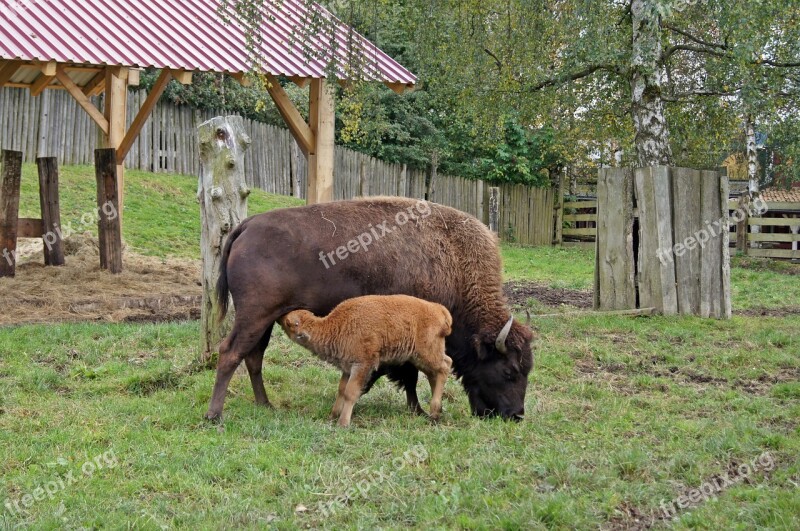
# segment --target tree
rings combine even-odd
[[[395,35],[389,41],[403,43],[402,58],[418,74],[433,103],[445,102],[459,114],[456,122],[483,129],[476,137],[487,135],[502,142],[505,120],[512,115],[532,131],[548,125],[560,140],[587,155],[602,152],[612,145],[622,150],[625,162],[640,166],[690,162],[698,166],[716,166],[734,136],[728,127],[750,115],[756,124],[776,124],[800,109],[800,5],[791,0],[513,0],[338,0],[325,3],[383,47],[382,35]],[[248,5],[269,0],[226,0]]]

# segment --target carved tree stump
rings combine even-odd
[[[201,250],[203,265],[202,281],[203,295],[201,314],[201,363],[210,363],[222,338],[229,332],[232,320],[230,314],[221,324],[216,322],[219,307],[216,294],[216,286],[221,264],[221,255],[228,235],[247,215],[247,198],[251,192],[244,179],[244,154],[252,141],[245,131],[241,117],[227,116],[212,119],[198,126],[201,162],[198,192],[201,214]]]

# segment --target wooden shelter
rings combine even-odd
[[[326,78],[333,67],[339,80],[347,80],[355,61],[360,76],[385,84],[397,92],[414,87],[416,77],[321,6],[301,0],[264,0],[261,26],[254,28],[238,20],[234,13],[221,13],[222,0],[49,0],[45,2],[0,0],[0,87],[26,87],[36,96],[49,89],[67,90],[94,121],[102,133],[105,147],[116,151],[118,200],[121,208],[124,194],[124,159],[170,80],[189,85],[194,71],[222,72],[246,83],[246,74],[255,71],[266,77],[270,95],[309,163],[307,196],[309,204],[333,199],[334,135],[334,103]],[[138,85],[140,70],[147,68],[161,69],[159,77],[130,125],[126,124],[128,87]],[[286,77],[302,87],[309,87],[309,118],[306,122],[279,83],[278,76]],[[89,97],[105,93],[102,111],[93,104]]]

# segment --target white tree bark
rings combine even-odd
[[[198,192],[201,214],[201,250],[203,265],[203,298],[201,312],[201,361],[209,362],[219,343],[229,330],[231,321],[230,314],[224,322],[217,325],[216,320],[218,309],[216,286],[221,264],[221,253],[228,235],[247,215],[247,198],[250,193],[244,174],[244,153],[249,147],[251,140],[245,131],[242,118],[235,116],[214,118],[198,126],[201,163]]]
[[[746,144],[748,173],[748,194],[750,199],[748,203],[752,205],[759,192],[759,186],[757,172],[757,151],[755,129],[752,115],[748,114],[745,119]],[[760,226],[751,224],[750,229],[751,233],[756,234],[760,233]],[[751,246],[757,248],[762,245],[758,242],[751,242]]]
[[[748,178],[749,182],[748,187],[751,196],[759,192],[759,185],[757,173],[757,151],[755,129],[752,115],[747,114],[745,121],[747,157],[748,169]]]
[[[635,143],[639,166],[643,167],[672,164],[672,154],[669,142],[669,132],[664,112],[664,105],[661,95],[661,73],[660,59],[662,52],[659,15],[653,0],[632,0],[631,5],[633,40],[632,73],[631,79],[632,99],[632,112],[635,134]]]

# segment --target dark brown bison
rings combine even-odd
[[[447,338],[447,354],[453,359],[453,369],[468,395],[472,413],[482,417],[497,415],[517,421],[523,417],[528,375],[534,362],[531,350],[532,331],[511,317],[502,289],[500,256],[496,237],[474,217],[448,207],[412,199],[383,197],[351,200],[278,210],[249,217],[231,232],[224,249],[217,293],[224,316],[230,292],[236,312],[233,329],[220,346],[216,379],[207,419],[221,418],[227,386],[238,365],[245,359],[257,404],[269,405],[262,378],[262,360],[276,320],[294,309],[306,309],[317,315],[326,315],[343,300],[366,295],[405,294],[441,304],[451,312],[453,321],[452,333]],[[421,413],[416,393],[418,370],[409,363],[401,365],[381,365],[367,385],[365,391],[383,374],[405,389],[409,406]]]

